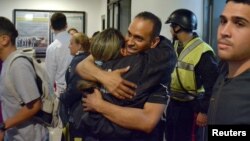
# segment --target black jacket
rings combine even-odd
[[[64,125],[68,122],[69,118],[69,112],[73,106],[75,104],[80,101],[81,101],[82,96],[82,92],[77,89],[77,82],[82,79],[76,72],[75,70],[78,63],[84,59],[90,54],[86,52],[85,52],[77,55],[73,58],[66,72],[65,77],[66,82],[67,86],[66,91],[60,95],[60,103],[59,114],[61,118]]]

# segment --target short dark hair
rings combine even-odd
[[[70,33],[72,31],[76,31],[74,32],[78,33],[78,30],[76,28],[72,27],[73,28],[69,28],[67,32]]]
[[[227,3],[231,1],[237,3],[241,3],[250,5],[250,0],[226,0],[226,4]]]
[[[15,40],[18,35],[18,32],[15,27],[13,23],[8,19],[4,17],[0,17],[0,34],[4,34],[9,36],[11,38],[11,42],[14,46],[15,44]]]
[[[96,36],[96,35],[100,33],[100,31],[97,31],[93,33],[92,38]]]
[[[141,18],[146,20],[150,20],[153,24],[153,30],[152,37],[157,37],[159,36],[161,31],[162,23],[159,17],[158,17],[152,13],[147,11],[142,11],[144,12],[141,12],[134,17],[137,18]]]
[[[55,30],[61,30],[65,28],[67,24],[66,16],[62,13],[58,12],[57,12],[52,15],[50,20],[52,28]]]

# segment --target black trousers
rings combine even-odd
[[[194,104],[193,101],[187,102],[182,102],[174,100],[171,99],[167,109],[166,120],[166,140],[169,141],[192,141],[192,133],[194,121],[194,113],[195,115],[194,106],[193,108]]]

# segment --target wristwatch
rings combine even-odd
[[[5,123],[3,122],[1,123],[0,124],[0,131],[4,132],[6,130],[5,125]]]

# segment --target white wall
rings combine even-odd
[[[101,0],[101,8],[100,12],[101,10],[100,17],[103,15],[105,15],[105,20],[106,18],[105,23],[105,27],[107,27],[107,0]],[[100,20],[101,22],[101,19]],[[101,23],[100,22],[100,24],[101,24]],[[101,32],[101,29],[100,30]]]
[[[181,8],[189,9],[193,11],[196,15],[198,20],[198,24],[197,33],[201,36],[202,36],[203,14],[203,0],[136,0],[132,0],[132,5],[131,18],[133,19],[136,14],[142,11],[149,11],[157,15],[162,21],[162,29],[161,34],[164,35],[170,39],[172,38],[170,32],[170,30],[169,25],[165,24],[165,22],[170,14],[175,10]]]
[[[49,10],[82,11],[86,11],[86,34],[91,37],[93,33],[98,30],[101,30],[101,15],[107,16],[107,9],[106,11],[107,4],[107,0],[0,0],[0,16],[4,16],[12,20],[12,13],[13,9],[28,9]],[[181,8],[186,8],[191,10],[197,15],[198,21],[198,27],[197,32],[201,37],[202,33],[203,7],[203,0],[132,0],[131,7],[131,18],[133,19],[136,14],[142,11],[149,11],[155,14],[161,18],[163,25],[161,34],[167,36],[165,37],[171,38],[171,35],[169,31],[169,25],[164,24],[169,15],[176,9]]]
[[[16,9],[26,9],[47,10],[54,10],[73,11],[85,11],[86,13],[86,34],[91,37],[93,33],[98,30],[101,30],[101,15],[105,14],[106,10],[106,0],[1,0],[0,3],[0,16],[4,16],[10,19],[11,20],[13,19],[12,14],[13,10]]]

